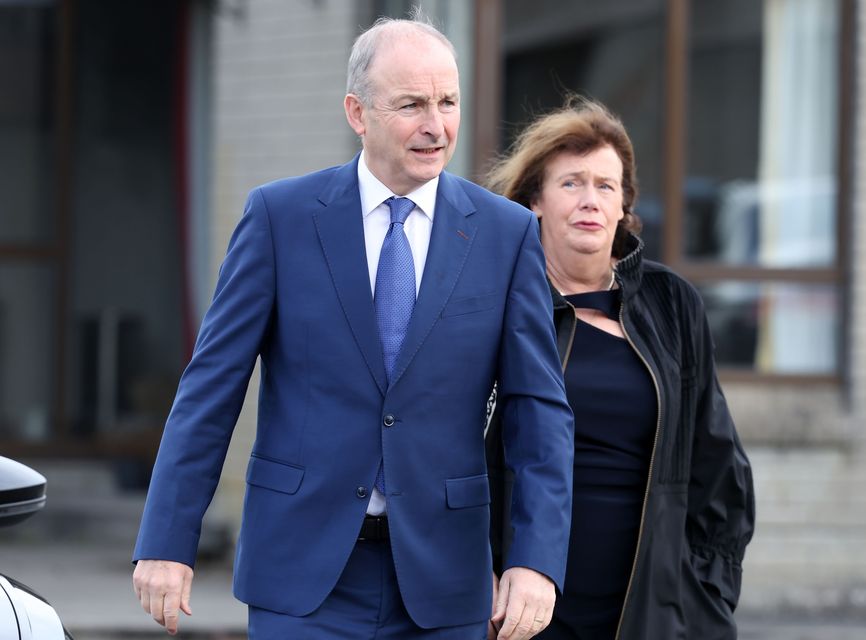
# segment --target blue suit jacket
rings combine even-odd
[[[441,174],[429,252],[417,302],[390,386],[386,381],[367,269],[356,160],[346,165],[268,184],[252,191],[221,268],[217,288],[167,422],[150,487],[134,557],[194,563],[202,517],[212,497],[256,357],[262,358],[257,433],[247,472],[247,490],[236,558],[234,588],[237,598],[256,606],[300,616],[315,610],[333,588],[353,548],[367,505],[380,459],[384,455],[391,542],[401,593],[410,616],[422,627],[463,624],[488,618],[491,605],[491,559],[488,539],[489,497],[483,437],[486,402],[494,380],[499,383],[499,402],[505,403],[505,446],[516,480],[512,518],[514,538],[507,564],[535,568],[562,586],[569,533],[573,445],[572,416],[564,394],[536,220],[528,210],[450,174]],[[394,426],[383,427],[384,415],[395,416]]]

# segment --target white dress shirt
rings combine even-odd
[[[384,201],[396,195],[371,173],[365,162],[365,156],[362,151],[358,164],[359,189],[363,219],[364,233],[371,292],[375,297],[375,285],[381,248],[390,224],[390,209]],[[404,224],[404,229],[411,248],[415,270],[416,296],[419,292],[430,241],[439,176],[403,197],[411,198],[416,207],[411,211]],[[385,512],[385,498],[377,489],[372,488],[370,501],[367,510],[369,515],[380,515]]]

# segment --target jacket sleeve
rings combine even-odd
[[[202,519],[216,489],[232,433],[244,400],[249,379],[270,321],[275,289],[273,244],[265,203],[260,190],[254,190],[248,199],[243,216],[231,238],[226,256],[221,267],[214,297],[201,326],[192,358],[183,375],[164,430],[147,497],[133,560],[146,559],[173,560],[193,567],[197,551]]]
[[[507,519],[505,536],[512,539],[504,558],[503,569],[519,566],[531,568],[550,577],[561,591],[563,585],[570,528],[573,455],[573,416],[566,399],[552,319],[552,308],[535,216],[528,218],[521,249],[511,278],[501,340],[497,381],[497,418],[501,417],[501,436],[504,453],[505,475],[513,474],[513,491],[501,514]]]
[[[692,337],[683,336],[683,344],[693,347],[694,380],[691,386],[684,379],[683,398],[684,407],[694,401],[695,411],[686,531],[691,551],[691,562],[698,579],[712,596],[722,598],[733,612],[739,599],[743,556],[753,533],[755,520],[755,502],[751,468],[739,438],[716,374],[711,336],[703,306],[695,291],[695,298]]]

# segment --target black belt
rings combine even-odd
[[[379,516],[366,515],[363,522],[358,538],[359,541],[389,541],[389,530],[387,517],[383,515]]]

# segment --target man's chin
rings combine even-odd
[[[433,164],[420,167],[414,172],[414,180],[420,185],[430,181],[439,176],[444,169],[444,163],[439,162],[434,165]]]

